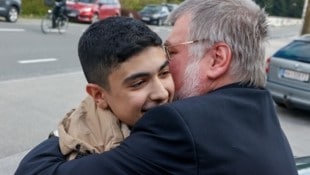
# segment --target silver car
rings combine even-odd
[[[267,59],[267,66],[266,70],[267,74],[267,82],[266,87],[270,92],[276,104],[282,107],[303,109],[310,110],[310,48],[310,35],[303,35],[277,51],[272,57]]]
[[[168,8],[166,5],[158,4],[148,4],[140,11],[139,12],[140,17],[141,15],[141,20],[146,23],[149,24],[155,24],[159,26],[163,25],[165,22],[167,18],[170,13]]]
[[[299,157],[295,158],[295,161],[298,172],[298,175],[310,175],[310,156],[306,156],[302,157]]]
[[[21,10],[21,4],[22,4],[21,0],[0,0],[0,16],[5,17],[6,21],[11,22],[16,22],[18,20]]]

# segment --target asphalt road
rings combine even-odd
[[[62,117],[67,112],[81,101],[86,94],[84,88],[86,83],[80,68],[77,56],[77,42],[82,33],[89,25],[85,24],[70,23],[67,33],[60,35],[57,33],[51,33],[47,35],[40,32],[40,20],[29,20],[21,19],[15,24],[7,23],[0,20],[0,109],[1,113],[0,122],[0,137],[2,140],[0,143],[0,175],[5,174],[12,174],[21,158],[27,151],[47,137],[48,133],[55,128]],[[306,134],[310,133],[310,112],[277,108],[280,121],[284,131],[287,135],[295,156],[299,156],[310,155],[310,137]],[[270,55],[277,49],[299,34],[300,26],[290,26],[288,27],[282,27],[272,28],[269,44],[267,48],[266,58]],[[171,29],[170,27],[161,27],[151,26],[164,40]]]
[[[6,80],[23,78],[44,75],[48,75],[60,73],[71,72],[80,70],[77,54],[77,46],[78,40],[83,31],[89,26],[85,24],[71,24],[67,33],[63,35],[56,33],[43,34],[40,30],[40,20],[21,20],[14,24],[0,21],[0,36],[1,40],[0,47],[1,50],[0,55],[1,59],[0,72],[0,80]]]

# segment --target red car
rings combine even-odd
[[[87,22],[92,23],[98,20],[104,19],[111,16],[121,16],[120,12],[121,6],[119,2],[119,0],[67,0],[66,5],[66,9],[67,15],[70,19],[82,22]]]

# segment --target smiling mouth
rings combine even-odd
[[[144,113],[148,111],[147,109],[142,109],[141,112]]]
[[[150,110],[151,109],[152,109],[157,106],[153,106],[151,107],[145,108],[140,111],[143,113],[144,113]]]
[[[141,109],[141,112],[144,113],[154,108],[155,107],[157,107],[161,105],[166,104],[164,103],[162,104],[154,104],[146,106],[144,107],[146,108]]]

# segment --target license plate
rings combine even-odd
[[[72,12],[67,14],[69,17],[76,17],[77,15],[78,14]]]
[[[296,80],[304,82],[307,82],[309,79],[309,74],[307,73],[299,72],[291,70],[286,69],[283,71],[283,75],[281,75],[285,78],[293,79]]]
[[[149,17],[142,17],[142,20],[147,21],[151,20],[150,19]]]

